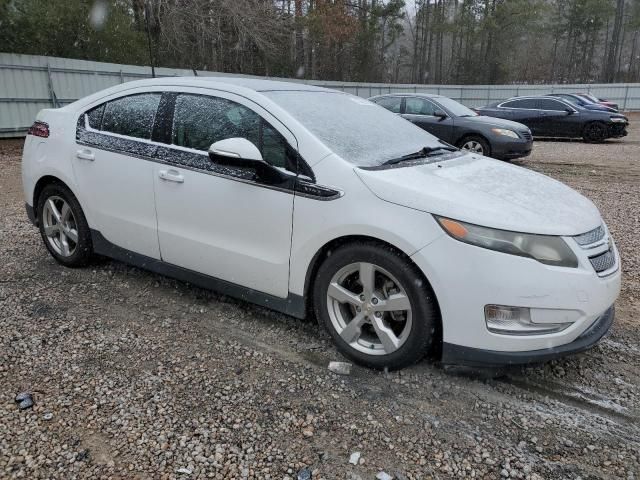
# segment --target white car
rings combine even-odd
[[[46,247],[57,262],[70,267],[86,265],[94,252],[302,318],[312,313],[326,327],[341,353],[358,363],[376,368],[399,368],[415,362],[431,352],[446,363],[495,365],[537,362],[586,349],[596,343],[611,327],[621,280],[619,253],[595,205],[560,182],[529,170],[454,149],[409,122],[364,99],[339,92],[300,84],[248,79],[166,78],[120,84],[59,109],[41,110],[26,139],[22,169],[27,212],[40,231]]]

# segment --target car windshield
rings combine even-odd
[[[473,116],[477,116],[477,113],[460,103],[456,101],[446,97],[439,97],[434,99],[443,107],[450,112],[453,116],[464,117]]]
[[[581,106],[583,103],[584,102],[581,102],[577,99],[573,97],[569,96],[567,96],[561,95],[563,96],[559,96],[559,97],[575,106]],[[584,103],[587,103],[586,100]]]
[[[598,103],[599,101],[597,98],[589,94],[580,94],[580,96],[587,99],[593,103]]]
[[[365,99],[338,92],[300,91],[268,91],[263,93],[289,113],[335,153],[347,161],[356,165],[366,167],[380,166],[387,161],[418,151],[426,147],[441,147],[442,145],[435,137],[397,115]]]

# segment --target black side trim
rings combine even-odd
[[[269,308],[301,319],[305,317],[305,304],[304,297],[290,293],[286,299],[267,294],[248,288],[177,266],[149,257],[129,251],[110,242],[98,230],[91,230],[92,240],[95,253],[106,256],[131,265],[208,289],[245,301]]]
[[[36,216],[34,207],[33,207],[27,203],[25,203],[26,212],[29,219],[32,224],[37,227],[38,225],[38,221]]]
[[[615,314],[614,306],[610,306],[590,327],[571,343],[546,349],[530,351],[514,352],[490,351],[447,343],[443,343],[442,352],[442,363],[448,364],[483,367],[495,367],[509,365],[521,365],[545,362],[571,354],[582,352],[592,347],[602,339],[609,330],[613,323]]]

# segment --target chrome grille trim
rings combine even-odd
[[[605,235],[605,230],[602,224],[596,228],[592,230],[582,234],[573,237],[576,242],[583,248],[589,248],[589,246],[604,239]]]
[[[600,274],[609,270],[615,267],[616,263],[616,257],[614,252],[610,247],[608,250],[598,255],[588,258],[595,271]]]

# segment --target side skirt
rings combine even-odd
[[[265,307],[302,319],[306,316],[304,297],[290,293],[286,299],[267,294],[223,280],[203,274],[156,259],[127,250],[110,242],[98,230],[91,230],[94,252],[121,262],[160,274],[229,296]]]

